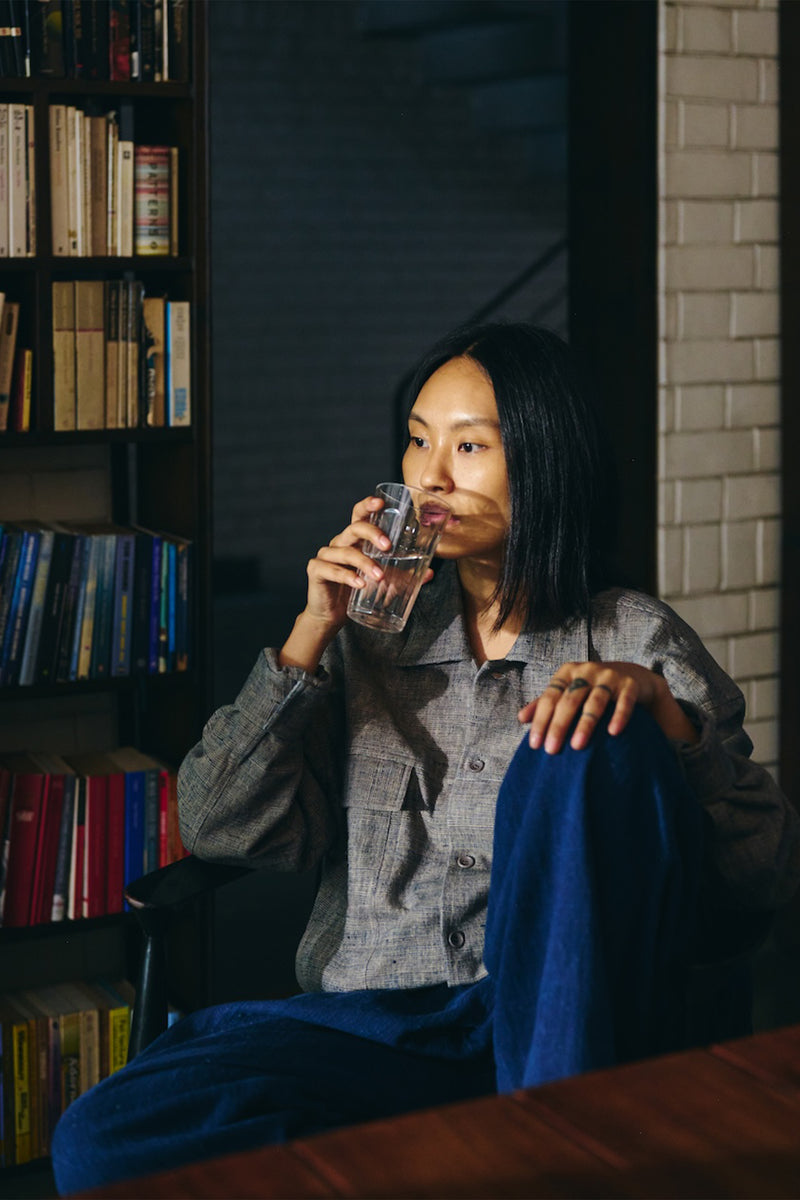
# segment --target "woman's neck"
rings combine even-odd
[[[481,666],[485,661],[504,659],[513,646],[522,627],[522,621],[514,614],[502,624],[498,631],[495,627],[500,609],[500,603],[496,595],[498,571],[493,565],[462,561],[457,565],[463,598],[466,630],[475,661]]]

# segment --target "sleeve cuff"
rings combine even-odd
[[[686,780],[700,803],[706,806],[731,787],[735,780],[734,767],[723,746],[715,725],[706,714],[684,701],[680,701],[681,707],[700,734],[696,744],[674,739],[672,743],[681,763]]]

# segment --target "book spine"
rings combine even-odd
[[[110,0],[110,23],[109,28],[110,80],[115,81],[129,81],[131,77],[130,12],[129,0]]]
[[[57,433],[76,429],[76,373],[75,350],[75,289],[73,281],[54,281],[52,285],[53,319],[53,372],[54,428]]]
[[[7,685],[16,684],[18,680],[20,661],[28,620],[40,540],[40,533],[33,531],[24,533],[20,566],[15,584],[15,591],[12,601],[12,609],[0,664],[0,683]]]
[[[69,573],[66,583],[55,656],[55,682],[66,682],[70,677],[71,660],[75,626],[78,615],[78,602],[83,569],[84,539],[82,535],[70,535],[72,542]]]
[[[134,150],[134,216],[135,226],[134,247],[136,255],[149,256],[164,256],[170,254],[170,148],[166,146],[137,145]]]
[[[30,257],[35,255],[37,251],[37,210],[36,187],[35,150],[35,122],[33,105],[27,104],[25,108],[26,168],[26,254]]]
[[[43,530],[41,535],[39,553],[31,599],[30,613],[18,680],[21,685],[32,685],[35,681],[35,669],[45,612],[45,600],[53,553],[55,534],[53,530]]]
[[[167,382],[168,426],[191,426],[191,360],[190,305],[188,301],[168,301],[167,306],[166,322],[167,336]]]
[[[168,48],[169,79],[178,82],[188,82],[190,78],[190,53],[188,0],[167,0],[168,28],[169,50]]]
[[[113,604],[113,621],[111,643],[111,677],[127,677],[131,671],[133,592],[135,546],[133,533],[123,533],[118,536]]]
[[[9,189],[10,167],[9,112],[8,103],[0,103],[0,258],[8,258],[10,253],[9,238]]]
[[[111,636],[113,612],[116,547],[116,534],[106,534],[101,539],[102,544],[98,575],[95,628],[92,649],[90,677],[94,679],[107,677],[110,672]]]
[[[70,868],[70,856],[73,831],[75,800],[75,776],[67,774],[64,778],[64,795],[60,823],[50,920],[58,923],[66,918]]]
[[[163,539],[156,534],[152,539],[152,564],[150,606],[148,668],[150,674],[159,674],[159,644],[161,613],[161,592]]]
[[[120,138],[118,142],[118,186],[117,253],[124,258],[132,256],[134,249],[134,173],[133,164],[134,142]]]
[[[9,108],[10,159],[9,208],[10,254],[14,257],[28,257],[27,242],[27,209],[28,205],[27,184],[27,158],[26,105],[18,103],[10,103]]]
[[[102,546],[102,539],[100,535],[90,535],[87,539],[90,547],[85,582],[82,616],[76,672],[76,678],[80,680],[89,680],[92,649],[96,618],[96,604],[99,568]]]
[[[69,679],[73,681],[77,680],[83,633],[83,627],[90,557],[93,543],[93,538],[89,535],[80,535],[81,549],[80,571],[75,609],[74,628],[72,632],[72,641],[69,664]]]
[[[14,1107],[15,1159],[16,1165],[22,1165],[32,1160],[31,1139],[31,1103],[29,1037],[27,1022],[21,1020],[13,1024],[12,1039],[14,1093],[13,1103]]]

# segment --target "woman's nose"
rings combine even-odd
[[[420,479],[420,486],[430,491],[447,493],[452,490],[453,484],[444,456],[433,451],[426,456]]]

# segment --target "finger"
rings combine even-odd
[[[384,500],[380,497],[372,495],[358,502],[353,508],[351,516],[351,524],[369,517],[369,514],[379,511],[384,505]]]
[[[597,725],[602,718],[608,706],[614,698],[613,690],[607,685],[603,684],[595,684],[586,699],[576,726],[570,741],[570,746],[577,751],[584,748],[593,734]]]
[[[383,578],[384,571],[378,562],[357,545],[347,546],[332,546],[321,547],[314,562],[329,563],[336,563],[352,567],[356,570],[378,578]]]
[[[360,520],[354,522],[339,534],[331,539],[330,546],[335,547],[354,545],[359,542],[366,542],[375,546],[377,550],[385,551],[391,548],[391,541],[385,533],[377,526],[366,520]]]
[[[435,573],[433,568],[429,567],[426,571],[423,577],[422,584],[424,585],[430,582],[434,577]]]
[[[611,736],[616,736],[626,727],[634,710],[638,696],[638,686],[635,680],[629,677],[623,681],[617,696],[614,711],[609,722],[608,731]]]
[[[522,724],[526,724],[530,722],[536,710],[538,699],[534,699],[520,709],[517,715],[518,721]]]

